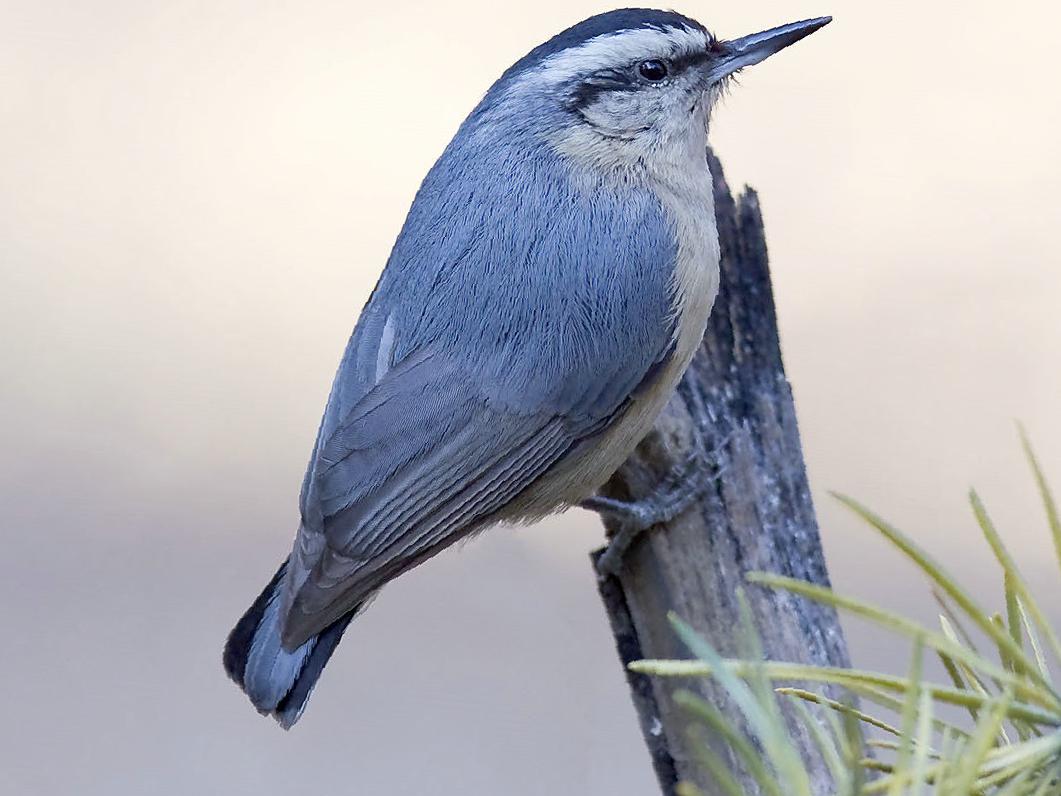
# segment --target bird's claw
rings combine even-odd
[[[616,530],[602,554],[597,559],[596,566],[601,576],[617,576],[622,569],[626,552],[640,535],[654,526],[672,521],[698,501],[718,477],[718,467],[712,477],[704,477],[704,471],[715,456],[709,457],[698,442],[687,459],[671,470],[649,494],[635,501],[628,501],[597,495],[592,496],[581,503],[581,507],[595,512],[614,523]]]

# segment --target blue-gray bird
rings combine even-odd
[[[461,126],[422,183],[375,290],[362,311],[337,372],[302,487],[299,526],[292,552],[228,638],[223,665],[259,710],[288,728],[298,720],[314,685],[352,618],[383,585],[461,539],[497,523],[524,523],[575,505],[618,512],[650,526],[658,505],[623,505],[593,497],[651,428],[701,342],[719,283],[719,252],[706,150],[709,113],[730,76],[821,28],[830,18],[802,21],[731,41],[719,40],[698,22],[673,12],[627,8],[588,18],[535,48],[504,72]]]

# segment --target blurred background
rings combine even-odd
[[[483,91],[512,60],[562,28],[611,5],[576,1],[417,3],[0,0],[0,512],[2,522],[0,791],[25,794],[351,793],[652,794],[655,786],[586,556],[603,538],[596,518],[577,511],[526,530],[500,529],[436,559],[389,587],[346,637],[299,726],[288,735],[255,714],[220,669],[222,639],[286,553],[296,524],[298,487],[336,363],[423,175]],[[1051,600],[1053,555],[1013,425],[1023,419],[1055,484],[1061,489],[1061,241],[1061,112],[1054,45],[1061,14],[1050,2],[891,2],[753,0],[679,5],[725,38],[828,12],[836,23],[745,75],[716,115],[711,136],[733,186],[749,183],[761,191],[786,358],[833,581],[838,589],[931,619],[922,579],[825,494],[833,488],[859,497],[953,564],[987,604],[1001,604],[994,570],[964,502],[975,483],[1023,565]],[[904,645],[848,626],[856,664],[902,671],[908,654]]]

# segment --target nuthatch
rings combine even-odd
[[[383,585],[463,538],[494,524],[524,522],[577,505],[623,513],[645,527],[667,507],[651,500],[627,506],[593,497],[649,430],[681,378],[703,336],[719,282],[719,251],[706,149],[710,110],[730,76],[827,25],[829,17],[799,22],[730,41],[718,40],[698,22],[673,12],[625,8],[589,18],[535,48],[504,72],[463,124],[423,181],[373,294],[359,317],[335,378],[300,494],[301,521],[291,554],[229,636],[223,665],[259,710],[288,728],[298,720],[315,683],[351,620]]]

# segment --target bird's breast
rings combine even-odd
[[[561,461],[524,499],[513,513],[528,516],[539,516],[560,506],[576,504],[598,490],[622,464],[651,429],[689,365],[702,340],[710,312],[719,288],[719,249],[710,176],[705,157],[702,171],[695,169],[674,175],[656,191],[675,237],[676,255],[672,277],[672,307],[674,326],[672,350],[664,364],[603,433],[582,445],[565,460]]]
[[[720,275],[720,255],[711,179],[705,157],[697,169],[678,170],[668,179],[662,179],[656,191],[675,235],[677,254],[673,277],[675,325],[675,345],[674,364],[678,372],[674,379],[676,384],[701,342],[710,312],[718,292]]]
[[[674,340],[672,352],[653,382],[635,397],[623,414],[601,438],[595,451],[588,455],[583,467],[587,482],[595,481],[591,492],[596,491],[629,456],[650,430],[680,381],[701,343],[713,304],[718,292],[720,276],[720,255],[710,177],[705,158],[702,172],[684,173],[657,191],[673,229],[677,245],[673,277]]]

